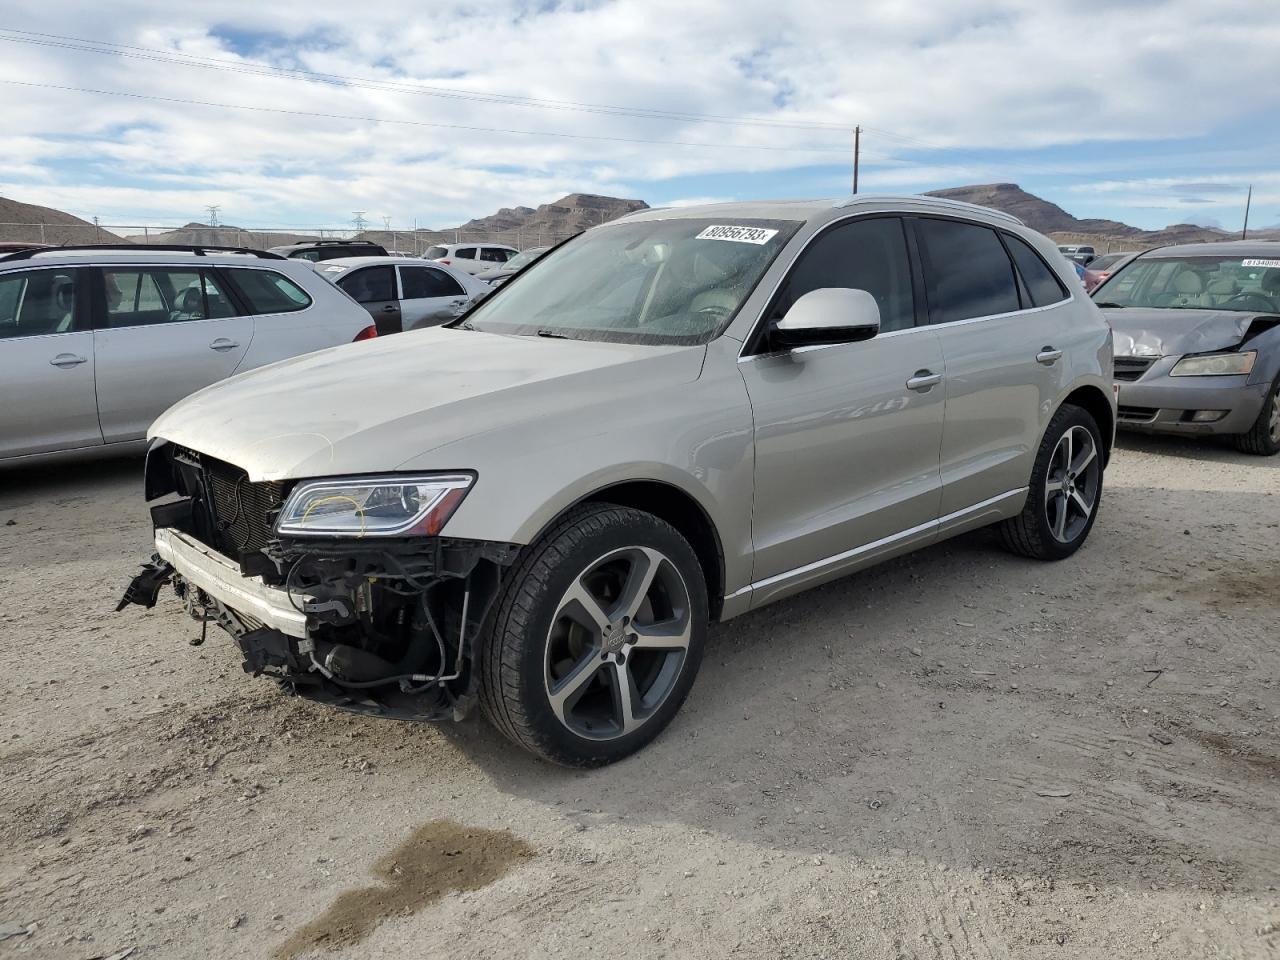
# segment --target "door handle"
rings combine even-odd
[[[926,392],[942,381],[942,375],[934,373],[926,369],[917,371],[915,375],[908,379],[905,384],[908,389],[919,392]]]
[[[51,365],[66,369],[82,364],[87,362],[87,358],[69,353],[60,353],[50,360]]]
[[[226,338],[217,338],[210,344],[210,348],[216,351],[222,352],[239,347],[239,343]]]
[[[393,313],[397,311],[398,307],[394,305],[388,304],[383,307],[382,310],[383,313]]]
[[[1063,356],[1062,351],[1051,346],[1045,346],[1036,356],[1037,362],[1046,365],[1051,365]]]

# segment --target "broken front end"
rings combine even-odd
[[[195,451],[157,440],[147,454],[145,488],[155,527],[156,556],[133,581],[117,609],[133,603],[153,607],[163,586],[169,583],[191,616],[201,623],[199,643],[209,622],[221,627],[237,641],[248,673],[273,676],[289,691],[346,709],[406,719],[460,717],[472,703],[476,640],[497,593],[502,571],[516,559],[518,545],[446,538],[439,533],[476,479],[466,471],[289,481],[251,481],[244,469]]]

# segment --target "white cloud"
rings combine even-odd
[[[1027,0],[896,0],[838,5],[816,0],[707,4],[654,0],[538,6],[492,0],[475,16],[466,5],[311,3],[305,6],[242,0],[194,6],[128,0],[96,5],[49,0],[8,15],[3,29],[64,34],[230,61],[215,70],[0,41],[0,79],[353,117],[709,144],[695,147],[559,138],[236,110],[0,84],[7,150],[0,192],[102,218],[186,221],[215,202],[229,221],[255,225],[345,222],[355,210],[439,227],[512,204],[545,202],[575,190],[654,198],[664,179],[698,178],[675,194],[733,195],[735,178],[846,162],[848,132],[651,120],[576,109],[536,109],[406,93],[366,85],[334,86],[257,75],[263,64],[496,95],[796,122],[864,124],[864,189],[904,190],[1006,177],[987,149],[1024,150],[1097,141],[1204,137],[1251,117],[1274,117],[1280,107],[1280,88],[1263,82],[1280,42],[1280,21],[1257,16],[1256,4],[1233,0],[1113,4],[1099,26],[1072,7]],[[1103,193],[1121,204],[1150,193],[1130,187]]]

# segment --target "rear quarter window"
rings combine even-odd
[[[1066,288],[1038,254],[1026,242],[1015,236],[1005,233],[1003,237],[1031,299],[1029,306],[1041,307],[1060,302],[1068,296]]]
[[[224,268],[224,272],[245,303],[250,314],[257,315],[294,312],[311,306],[312,299],[298,284],[281,274],[266,269]]]

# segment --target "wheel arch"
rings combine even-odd
[[[1104,465],[1109,463],[1113,449],[1115,433],[1115,411],[1110,399],[1102,388],[1093,384],[1085,384],[1076,387],[1064,397],[1059,406],[1069,404],[1082,408],[1092,416],[1097,424],[1102,435],[1104,450]]]
[[[565,513],[577,506],[590,503],[609,504],[634,508],[653,514],[671,525],[689,542],[697,557],[706,583],[711,621],[715,622],[720,617],[725,591],[725,560],[722,540],[718,529],[703,505],[686,490],[670,482],[646,478],[617,481],[598,488],[567,504],[550,519],[530,542],[534,542],[547,530],[553,527]]]

